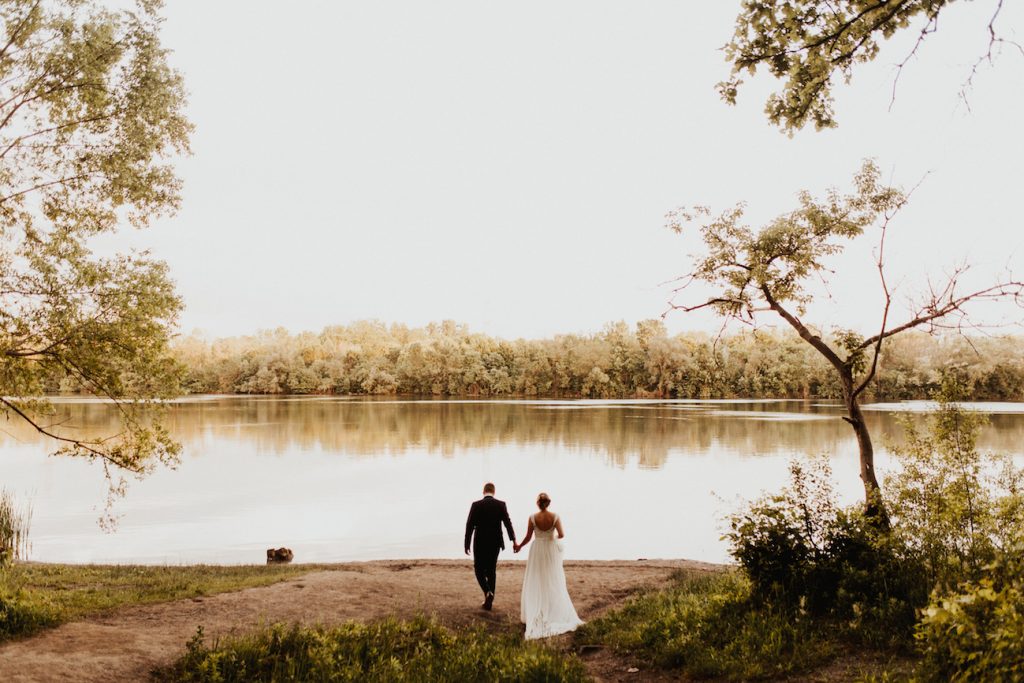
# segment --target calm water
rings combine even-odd
[[[103,533],[97,524],[106,487],[99,467],[67,458],[45,457],[54,447],[11,419],[0,433],[0,484],[34,503],[31,559],[62,562],[219,563],[262,562],[267,547],[287,545],[305,562],[422,557],[460,557],[465,515],[485,480],[494,480],[521,537],[538,491],[547,490],[566,527],[567,557],[581,559],[692,558],[718,562],[726,559],[722,519],[738,502],[785,483],[787,461],[796,454],[830,453],[842,497],[853,502],[860,494],[855,440],[833,404],[799,401],[372,401],[335,398],[195,398],[173,405],[169,426],[185,448],[180,466],[131,483],[127,498],[116,505],[122,519],[116,534]],[[980,441],[981,447],[1024,456],[1024,404],[975,404],[992,417]],[[88,434],[116,431],[111,407],[102,403],[72,400],[59,402],[57,419]],[[869,413],[879,450],[880,470],[888,465],[883,434],[898,435],[895,412],[920,409],[921,404],[875,406]]]

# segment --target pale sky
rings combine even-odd
[[[744,200],[755,225],[794,207],[798,189],[845,188],[864,157],[874,157],[895,182],[909,188],[929,174],[889,234],[890,279],[908,295],[945,266],[967,258],[983,283],[1008,262],[1024,275],[1024,232],[1019,209],[1024,180],[1024,56],[1007,49],[993,67],[981,66],[966,107],[958,94],[974,60],[986,50],[991,1],[952,5],[902,76],[890,111],[894,66],[911,48],[913,35],[889,43],[875,63],[855,71],[853,85],[837,89],[838,130],[801,132],[791,139],[768,125],[762,113],[765,94],[777,84],[765,74],[753,79],[734,108],[720,101],[713,87],[730,73],[719,49],[730,37],[739,2],[295,2],[171,0],[165,10],[164,40],[189,89],[194,154],[178,166],[186,185],[181,213],[141,233],[123,232],[112,244],[148,247],[169,263],[187,306],[180,327],[220,337],[282,326],[297,332],[369,318],[415,325],[450,318],[487,333],[508,338],[597,331],[609,321],[655,318],[665,311],[670,289],[660,284],[684,272],[696,242],[665,229],[665,213],[681,205],[708,204],[719,211]],[[874,328],[879,295],[871,255],[874,239],[867,237],[840,262],[833,304],[816,308],[808,319]],[[1003,31],[1024,27],[1024,6],[1011,2],[1001,10]],[[710,322],[676,313],[666,320],[671,331],[707,327]]]

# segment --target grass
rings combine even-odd
[[[584,625],[574,636],[577,646],[600,644],[647,665],[682,673],[688,678],[709,678],[735,680],[777,679],[812,673],[821,680],[861,680],[879,683],[906,680],[913,663],[908,652],[890,648],[875,648],[850,639],[850,625],[813,617],[799,610],[786,609],[754,600],[749,582],[738,569],[710,574],[684,570],[675,571],[667,588],[640,594],[622,606]]]
[[[28,535],[31,523],[32,509],[30,504],[18,504],[11,492],[6,489],[0,489],[0,568],[7,566],[15,560],[23,558],[26,554],[28,549]]]
[[[42,564],[17,564],[0,571],[0,642],[34,633],[66,622],[131,604],[148,604],[209,595],[271,584],[326,567],[316,565],[174,566],[88,565]]]
[[[829,662],[836,654],[836,647],[829,637],[828,630],[797,614],[753,604],[749,584],[737,571],[703,574],[681,571],[674,574],[670,588],[640,595],[625,605],[585,625],[575,635],[578,644],[601,642],[619,653],[632,655],[657,667],[680,670],[693,677],[721,677],[734,680],[749,680],[779,677],[812,670]]]
[[[450,629],[431,619],[421,617],[408,621],[391,619],[369,624],[351,622],[333,628],[274,625],[254,634],[206,646],[201,628],[190,642],[185,654],[171,666],[153,673],[157,680],[197,682],[285,681],[330,682],[358,681],[369,683],[453,681],[467,682],[570,683],[589,680],[582,665],[575,656],[568,656],[536,642],[524,642],[519,635],[491,635],[480,629]]]
[[[582,627],[574,636],[576,645],[602,644],[644,667],[664,668],[692,678],[747,680],[782,677],[810,672],[845,680],[858,673],[863,681],[904,681],[909,666],[878,651],[859,649],[845,643],[841,625],[813,619],[796,611],[777,609],[752,600],[748,581],[737,571],[708,573],[677,571],[665,589],[643,593]],[[206,681],[517,681],[587,681],[580,659],[543,643],[524,642],[519,632],[488,633],[482,629],[448,628],[431,619],[419,618],[409,621],[388,620],[369,624],[350,623],[333,628],[274,625],[245,636],[207,645],[200,630],[189,643],[184,655],[173,665],[153,674],[161,680]],[[27,635],[75,619],[129,605],[171,601],[266,585],[330,566],[313,565],[187,566],[124,566],[17,564],[0,571],[0,641]]]

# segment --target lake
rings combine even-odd
[[[581,400],[463,401],[371,400],[336,397],[203,397],[175,401],[169,413],[169,427],[184,449],[178,469],[160,469],[142,481],[131,481],[127,496],[114,507],[121,520],[115,534],[98,528],[107,489],[100,466],[65,457],[46,457],[55,447],[12,417],[0,433],[1,485],[33,505],[30,560],[78,563],[260,563],[267,547],[290,546],[299,562],[461,557],[466,512],[486,481],[495,481],[498,497],[506,501],[520,538],[538,492],[548,491],[565,527],[568,559],[688,558],[709,561],[726,561],[723,517],[743,499],[785,484],[788,460],[796,456],[829,453],[841,496],[850,503],[862,496],[855,439],[836,404],[820,401]],[[1024,404],[970,404],[991,415],[979,447],[1024,457]],[[56,398],[56,421],[87,434],[116,432],[113,408],[104,402]],[[920,413],[925,403],[867,406],[881,474],[890,466],[885,435],[899,435],[898,412]]]

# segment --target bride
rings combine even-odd
[[[565,537],[559,516],[548,510],[551,500],[547,493],[540,493],[537,499],[539,511],[529,517],[527,533],[521,544],[513,544],[514,552],[518,552],[536,536],[535,542],[530,549],[523,584],[521,602],[521,619],[526,625],[525,638],[530,639],[547,637],[574,630],[584,622],[578,617],[567,590],[562,560],[562,544],[558,541]]]

